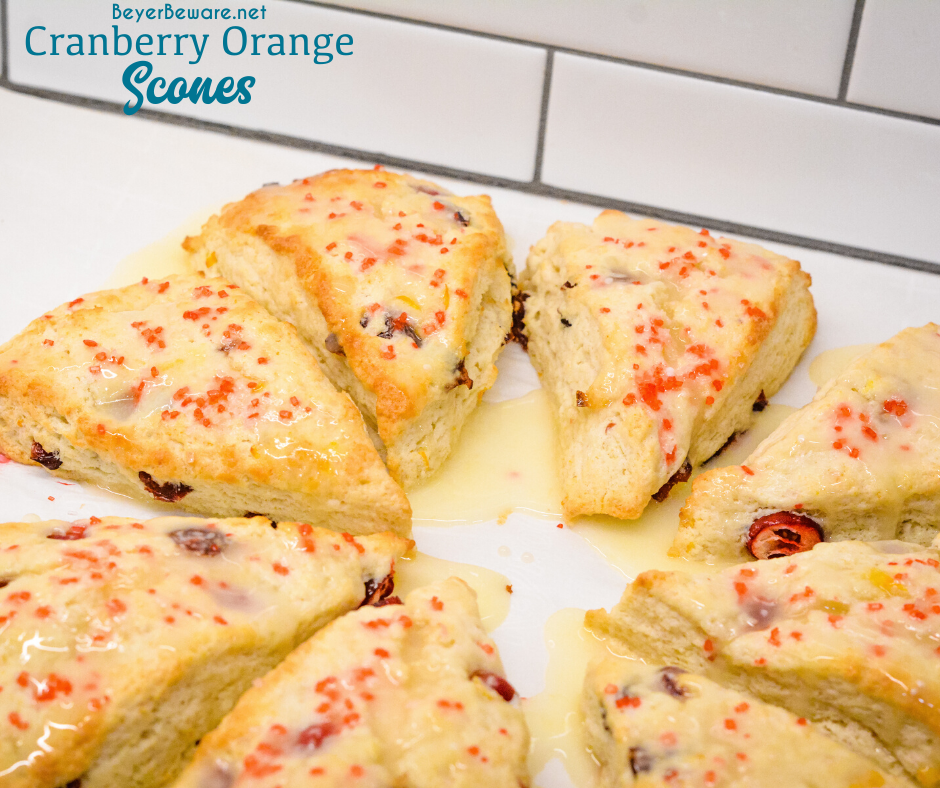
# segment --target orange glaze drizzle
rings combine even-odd
[[[641,406],[659,423],[659,440],[667,465],[671,466],[680,460],[674,431],[676,406],[688,396],[710,408],[724,387],[729,367],[713,343],[697,335],[692,326],[679,323],[652,303],[640,301],[632,314],[601,318],[621,322],[628,319],[627,332],[636,340],[631,344],[634,356],[633,373],[621,402],[626,406]],[[767,314],[748,299],[736,297],[715,268],[721,267],[723,273],[748,277],[747,268],[755,263],[748,255],[735,253],[729,243],[719,243],[704,229],[696,242],[678,243],[662,249],[666,256],[655,265],[658,279],[673,283],[679,292],[697,293],[701,310],[708,311],[714,306],[705,298],[721,301],[722,314],[738,322],[768,320]],[[602,298],[606,288],[624,283],[640,286],[651,280],[641,273],[625,274],[617,269],[615,258],[608,272],[594,271],[581,280]],[[605,235],[603,242],[629,250],[646,244],[633,238],[623,239]],[[597,309],[601,315],[611,314],[610,306],[605,304]],[[719,329],[726,325],[720,318],[713,324]],[[646,232],[656,232],[659,227],[645,227]],[[757,264],[769,269],[767,261],[760,260]],[[594,269],[596,265],[588,264],[583,269]],[[721,259],[713,264],[715,253]]]

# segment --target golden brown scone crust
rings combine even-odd
[[[907,329],[857,359],[819,391],[811,403],[787,418],[742,464],[702,473],[693,483],[692,492],[680,515],[680,527],[670,553],[683,557],[745,560],[755,556],[748,548],[750,527],[757,519],[783,511],[813,519],[825,540],[861,540],[900,539],[928,546],[940,527],[940,348],[940,326],[931,324]]]
[[[523,788],[527,783],[528,734],[521,710],[504,698],[510,694],[494,644],[482,628],[473,592],[461,579],[453,578],[413,591],[404,603],[362,608],[335,621],[299,648],[244,696],[235,708],[201,744],[192,763],[173,788],[203,788],[220,784],[233,788],[369,787],[426,788]]]
[[[336,170],[281,186],[267,186],[230,205],[207,222],[201,235],[184,242],[198,267],[233,279],[277,316],[295,324],[334,384],[349,392],[384,443],[391,475],[407,486],[434,470],[447,456],[467,416],[496,377],[495,359],[511,326],[511,261],[503,231],[487,196],[459,197],[430,182],[390,172],[369,170]]]
[[[687,464],[699,465],[720,449],[734,432],[750,426],[752,404],[777,392],[815,332],[815,312],[809,291],[810,277],[793,261],[759,247],[648,219],[636,220],[616,211],[603,211],[591,226],[557,222],[531,251],[520,285],[525,292],[525,324],[531,358],[556,407],[562,453],[563,506],[568,515],[600,513],[626,519],[639,518],[650,498]]]
[[[118,518],[2,524],[0,537],[0,683],[0,783],[6,788],[60,788],[80,779],[82,788],[159,788],[181,771],[200,738],[227,713],[250,684],[326,623],[361,604],[371,589],[382,583],[411,543],[389,533],[356,538],[300,523],[280,523],[275,531],[265,518],[208,520],[188,517],[164,517],[146,521]]]
[[[21,463],[40,463],[57,475],[98,484],[123,494],[170,501],[192,511],[224,517],[261,512],[275,520],[301,520],[353,533],[384,532],[410,533],[410,508],[402,491],[389,477],[352,402],[328,382],[292,327],[270,316],[261,306],[227,281],[193,276],[146,281],[129,287],[87,295],[42,316],[0,350],[0,450]]]
[[[683,572],[644,572],[609,613],[599,610],[587,613],[587,626],[622,642],[631,652],[644,660],[676,665],[784,708],[817,724],[851,748],[878,762],[880,766],[926,787],[940,783],[940,543],[927,548],[895,541],[870,543],[848,541],[818,544],[811,552],[729,567],[714,574],[691,575]]]

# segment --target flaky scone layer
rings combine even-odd
[[[693,482],[692,493],[680,515],[680,528],[670,552],[681,557],[745,559],[755,557],[753,523],[780,512],[812,519],[824,540],[861,540],[900,539],[928,546],[940,527],[940,355],[940,326],[932,324],[917,328],[909,328],[865,354],[818,391],[812,402],[789,417],[740,465],[705,472]],[[799,549],[788,544],[794,540],[783,539],[780,549]]]
[[[486,196],[459,197],[432,183],[401,174],[370,170],[336,170],[288,184],[267,186],[230,205],[207,222],[201,235],[184,242],[198,267],[233,279],[278,317],[294,323],[332,381],[353,398],[386,447],[388,465],[393,477],[407,487],[430,473],[448,456],[463,424],[482,395],[496,380],[496,357],[512,325],[511,282],[512,264],[502,227]]]
[[[811,280],[796,262],[758,247],[647,219],[636,220],[616,211],[603,211],[591,226],[557,222],[531,251],[520,285],[525,297],[525,326],[531,359],[554,403],[561,445],[564,506],[567,515],[601,513],[631,520],[640,516],[652,496],[688,465],[699,465],[719,450],[733,433],[749,426],[753,404],[764,402],[781,387],[815,332],[815,312],[808,288]]]
[[[0,526],[0,778],[3,788],[59,788],[80,783],[82,788],[160,788],[180,772],[201,737],[216,725],[248,687],[324,624],[360,605],[372,591],[388,581],[396,559],[410,547],[410,542],[388,533],[357,538],[298,523],[279,523],[276,531],[265,518],[208,520],[199,518],[166,517],[145,521],[95,517],[77,522],[8,523]]]
[[[721,788],[914,788],[910,781],[881,771],[874,762],[834,741],[807,720],[683,670],[609,658],[588,669],[582,703],[589,746],[601,767],[600,788],[699,786]]]
[[[329,383],[291,325],[275,319],[230,281],[193,275],[155,280],[81,297],[37,319],[0,350],[0,450],[19,462],[41,464],[56,475],[94,483],[122,494],[175,503],[188,510],[215,516],[239,516],[251,511],[279,520],[299,520],[357,534],[383,531],[410,532],[410,508],[402,490],[390,478],[353,403]]]
[[[201,743],[194,761],[173,788],[202,788],[221,784],[232,788],[298,788],[309,786],[400,786],[404,788],[518,788],[527,785],[528,734],[521,710],[508,702],[514,691],[505,679],[495,645],[482,628],[473,592],[459,579],[453,578],[413,591],[405,601],[361,609],[336,620],[289,656],[281,665],[247,693],[220,726]]]
[[[709,575],[651,571],[641,574],[611,611],[590,611],[585,619],[590,628],[617,639],[641,659],[682,667],[791,711],[814,722],[854,750],[877,761],[881,767],[930,787],[940,784],[940,542],[929,548],[894,541],[870,543],[848,541],[818,544],[809,552],[731,567]]]

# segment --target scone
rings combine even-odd
[[[743,465],[712,470],[698,477],[680,516],[681,523],[671,554],[692,558],[770,558],[805,550],[822,540],[869,540],[900,539],[928,546],[940,525],[940,326],[929,324],[920,328],[909,328],[859,358],[820,390],[811,403],[791,416],[749,456]]]
[[[609,614],[602,610],[588,612],[587,626],[620,640],[638,657],[658,664],[675,664],[784,708],[815,723],[852,749],[877,761],[881,767],[906,776],[923,786],[940,786],[940,550],[897,542],[872,543],[844,542],[818,544],[812,551],[777,560],[735,566],[710,575],[652,572],[641,574]]]
[[[258,303],[224,280],[195,276],[144,281],[129,287],[87,295],[44,315],[0,349],[0,450],[18,462],[40,464],[58,476],[94,483],[124,495],[175,503],[185,509],[215,517],[259,513],[277,520],[298,520],[353,533],[410,532],[410,508],[404,494],[387,473],[351,400],[331,386],[291,326],[270,316]]]
[[[600,513],[631,520],[640,516],[652,496],[662,501],[674,483],[687,479],[692,468],[718,452],[734,432],[747,428],[753,415],[781,386],[815,332],[815,312],[809,291],[810,277],[793,261],[759,247],[648,219],[636,220],[616,211],[603,211],[591,226],[557,222],[532,249],[520,284],[526,298],[524,322],[530,356],[554,404],[561,448],[564,511],[570,516]]]
[[[703,786],[710,788],[898,788],[914,788],[908,780],[882,772],[872,761],[835,742],[803,718],[675,667],[656,667],[610,658],[588,669],[582,701],[588,743],[601,768],[600,788]]]
[[[237,282],[272,313],[296,325],[331,380],[352,397],[384,444],[391,476],[407,487],[435,470],[449,454],[467,417],[496,378],[495,358],[512,326],[511,280],[512,264],[501,225],[486,196],[459,197],[432,183],[401,174],[371,170],[337,170],[282,186],[269,185],[230,205],[207,222],[201,235],[183,243],[197,265]]]
[[[495,645],[482,629],[473,592],[460,579],[453,578],[412,592],[403,605],[399,599],[381,607],[362,608],[335,621],[290,655],[278,668],[249,690],[218,728],[203,740],[193,761],[173,788],[275,788],[367,786],[371,788],[519,788],[528,784],[526,765],[528,734],[521,710],[508,702],[515,693],[504,677]]]
[[[279,523],[275,531],[265,518],[220,520],[168,517],[141,522],[119,518],[3,524],[0,530],[0,779],[3,788],[158,788],[177,775],[203,735],[214,727],[256,678],[271,669],[296,646],[333,618],[391,591],[393,565],[411,543],[389,533],[358,538],[297,523]]]

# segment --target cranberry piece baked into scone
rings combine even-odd
[[[183,243],[197,266],[234,280],[276,316],[295,324],[334,384],[350,394],[386,446],[388,466],[394,479],[408,487],[437,468],[449,454],[467,417],[496,378],[495,360],[512,325],[511,281],[512,265],[502,227],[486,196],[459,197],[432,183],[401,174],[371,170],[336,170],[281,186],[269,185],[230,205],[208,221],[200,235]]]
[[[3,524],[0,530],[0,782],[6,788],[55,788],[80,784],[81,788],[157,788],[178,775],[200,738],[216,725],[248,687],[324,624],[361,604],[380,587],[389,588],[394,562],[412,543],[388,533],[358,538],[298,523],[280,523],[275,530],[266,518],[218,520],[167,517],[142,522],[119,518]]]
[[[940,326],[931,324],[918,328],[909,328],[865,354],[819,390],[812,402],[785,420],[742,465],[708,471],[697,478],[680,517],[681,525],[670,553],[685,557],[770,558],[810,549],[817,541],[848,539],[866,540],[897,539],[928,545],[940,526]]]
[[[505,679],[495,645],[482,628],[473,592],[460,579],[453,578],[412,592],[404,604],[392,597],[385,606],[363,608],[336,620],[291,654],[282,664],[247,692],[218,728],[203,740],[194,759],[173,788],[297,788],[311,786],[356,786],[410,788],[516,788],[527,785],[528,734],[521,710],[508,702],[515,692]]]
[[[636,662],[608,659],[588,669],[582,701],[588,743],[600,766],[600,788],[703,786],[716,788],[877,788],[884,786],[914,788],[907,779],[884,773],[871,761],[829,738],[807,720],[678,668],[649,666]]]
[[[940,544],[929,548],[898,542],[846,542],[818,544],[812,551],[774,560],[738,565],[707,576],[652,571],[641,574],[610,613],[590,610],[585,621],[590,628],[622,641],[633,654],[647,661],[680,666],[784,708],[817,724],[852,749],[877,761],[881,767],[908,777],[923,786],[940,786]]]
[[[291,326],[272,317],[258,304],[227,281],[193,276],[146,281],[129,287],[86,295],[43,316],[0,349],[0,450],[19,462],[40,464],[58,476],[95,483],[122,494],[175,503],[185,509],[214,516],[240,516],[251,511],[279,520],[297,520],[355,533],[386,531],[410,533],[410,508],[404,494],[388,474],[353,403],[330,384]]]
[[[526,299],[524,320],[530,356],[555,406],[562,457],[563,506],[568,515],[600,513],[631,520],[640,516],[652,496],[662,501],[673,485],[722,448],[732,434],[749,426],[752,416],[781,386],[815,332],[815,312],[809,290],[810,278],[796,262],[755,246],[648,219],[636,220],[616,211],[603,211],[590,226],[557,222],[532,249],[520,285]]]

